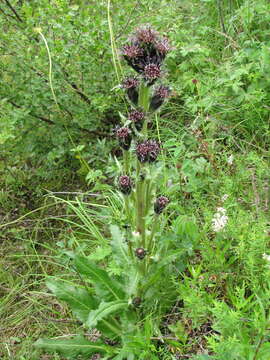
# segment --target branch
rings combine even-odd
[[[14,14],[16,16],[17,20],[23,23],[23,20],[22,19],[17,12],[10,3],[9,0],[3,0],[5,1],[7,5],[11,10]]]

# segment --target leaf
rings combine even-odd
[[[64,356],[68,359],[76,359],[79,355],[88,356],[94,353],[108,353],[112,354],[116,350],[111,347],[97,342],[93,343],[94,342],[89,341],[82,336],[78,336],[72,339],[40,339],[36,342],[35,342],[34,346],[41,349],[44,349],[50,352],[57,352]]]
[[[71,309],[74,314],[80,321],[85,322],[87,319],[90,311],[96,308],[98,304],[96,299],[92,296],[84,289],[77,287],[72,286],[62,281],[57,280],[53,279],[49,279],[46,283],[47,287],[52,291],[57,298],[64,301],[69,305]]]
[[[117,300],[124,299],[125,295],[119,283],[113,279],[109,277],[108,273],[106,271],[99,268],[85,257],[79,256],[75,256],[75,265],[79,273],[88,277],[88,279],[92,282],[95,287],[96,293],[107,300],[113,299]]]
[[[111,247],[112,245],[113,254],[115,255],[115,259],[118,264],[122,265],[126,265],[130,263],[129,257],[128,257],[127,253],[128,249],[127,244],[124,239],[122,234],[118,226],[114,225],[110,225],[110,231],[112,236]]]
[[[127,301],[119,300],[118,301],[108,302],[110,303],[103,302],[99,305],[98,309],[91,311],[87,320],[86,325],[90,327],[91,328],[95,327],[99,321],[104,319],[109,315],[121,309],[127,309],[128,305]]]

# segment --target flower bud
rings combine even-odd
[[[121,127],[116,130],[116,135],[118,139],[120,147],[124,149],[125,150],[129,150],[131,144],[132,138],[130,129],[126,127]]]
[[[134,299],[133,297],[132,303],[134,307],[139,307],[141,305],[142,301],[143,300],[139,297],[135,297]]]
[[[142,248],[137,248],[135,251],[135,255],[141,260],[143,260],[146,255],[146,250]]]
[[[121,175],[118,180],[118,182],[119,190],[125,195],[129,195],[131,193],[132,189],[132,182],[131,178],[127,175]]]
[[[169,199],[168,198],[164,196],[161,196],[157,198],[154,205],[154,209],[155,213],[159,215],[159,214],[163,213],[162,212],[165,208],[169,202]]]
[[[160,86],[156,88],[150,102],[150,109],[153,111],[157,110],[164,102],[166,98],[167,99],[170,96],[171,92],[170,88],[168,86],[160,85]]]
[[[126,90],[129,100],[135,105],[139,104],[138,103],[138,92],[139,80],[135,77],[128,77],[122,81],[122,88],[124,88]]]
[[[132,110],[128,115],[128,119],[133,122],[135,127],[138,130],[136,131],[141,131],[141,130],[143,126],[143,122],[145,118],[145,114],[141,111],[136,110]]]

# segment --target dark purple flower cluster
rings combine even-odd
[[[139,80],[135,77],[128,77],[124,79],[122,83],[122,88],[124,88],[126,90],[129,100],[135,105],[139,104],[138,103],[138,92]]]
[[[155,213],[159,215],[159,214],[163,213],[162,212],[165,208],[169,202],[169,199],[168,198],[164,196],[161,196],[157,198],[154,204],[154,209]]]
[[[138,160],[142,163],[147,162],[151,163],[155,161],[157,158],[160,152],[160,144],[154,140],[146,140],[142,142],[137,144],[136,148],[136,152]]]
[[[160,67],[170,49],[169,42],[167,38],[161,36],[149,26],[145,26],[138,29],[137,30],[130,40],[130,43],[123,46],[122,50],[122,54],[128,65],[132,67],[136,72],[143,75],[143,77],[151,86],[155,80],[161,77],[161,71]]]
[[[136,131],[141,131],[141,130],[143,126],[143,122],[145,118],[145,113],[141,111],[134,109],[135,110],[131,110],[128,115],[128,119],[133,122],[135,127],[138,130]]]
[[[154,111],[158,109],[170,95],[171,94],[171,90],[168,86],[160,85],[155,90],[150,102],[150,109]]]
[[[118,180],[118,185],[120,190],[124,195],[128,195],[130,194],[132,190],[132,186],[133,184],[131,178],[127,175],[121,175]]]
[[[129,150],[131,143],[132,140],[131,131],[128,127],[123,127],[116,129],[116,135],[118,139],[120,147],[124,149],[125,150]]]

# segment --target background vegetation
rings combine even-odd
[[[177,340],[163,346],[162,359],[235,359],[266,360],[270,357],[269,334],[269,265],[263,254],[269,254],[269,128],[270,88],[269,71],[270,54],[269,39],[270,3],[262,0],[130,1],[112,1],[111,15],[116,45],[120,45],[133,28],[140,24],[148,23],[170,38],[174,48],[167,61],[168,74],[175,96],[162,111],[160,129],[164,145],[169,179],[174,185],[173,202],[179,214],[175,232],[189,251],[189,265],[178,269],[180,276],[175,285],[177,296],[174,308],[164,320],[164,326]],[[113,64],[106,1],[60,0],[3,0],[0,5],[0,70],[1,74],[0,93],[1,108],[0,147],[0,239],[1,243],[0,278],[0,328],[1,334],[0,357],[4,359],[50,359],[31,347],[36,338],[72,334],[76,325],[71,313],[48,292],[44,284],[45,276],[67,273],[68,254],[76,248],[88,249],[98,246],[94,253],[96,257],[106,258],[106,248],[94,243],[89,226],[79,227],[84,221],[76,206],[82,205],[91,214],[92,195],[108,191],[113,184],[115,168],[112,156],[121,156],[111,131],[119,121],[119,111],[123,111],[124,105]],[[212,229],[212,219],[218,206],[226,208],[229,221],[223,232],[215,236]],[[53,89],[57,102],[53,97],[50,85],[48,53],[40,31],[45,38],[51,52]],[[100,222],[100,232],[105,226]]]

